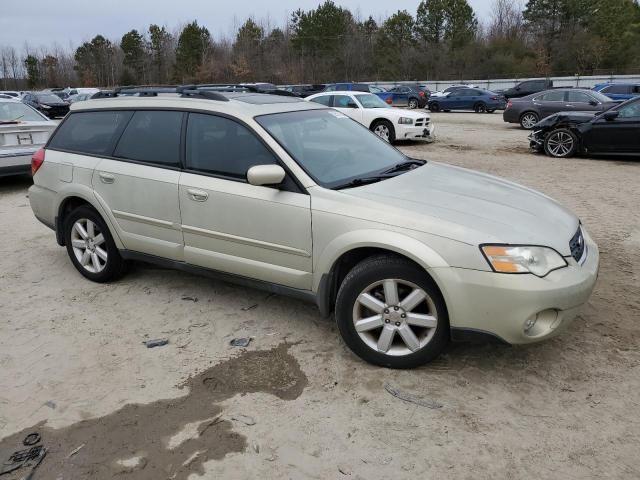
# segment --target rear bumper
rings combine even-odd
[[[597,280],[599,265],[599,252],[596,243],[585,232],[585,241],[588,251],[584,262],[581,266],[572,259],[568,259],[569,266],[552,272],[543,278],[528,274],[514,275],[446,267],[434,273],[446,299],[452,330],[483,332],[510,344],[524,344],[542,341],[557,335],[567,328],[579,313],[582,305],[587,302]],[[527,321],[534,324],[527,329]]]
[[[32,155],[38,150],[36,149],[30,149],[28,150],[21,150],[18,152],[6,152],[0,153],[0,176],[18,175],[30,172]]]
[[[510,109],[505,109],[503,113],[503,121],[509,123],[519,123],[520,119],[519,118],[519,114],[512,108],[508,108]]]

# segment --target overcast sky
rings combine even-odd
[[[172,1],[164,0],[112,0],[106,3],[86,0],[0,0],[0,45],[9,45],[22,49],[27,41],[31,47],[50,46],[56,43],[66,48],[74,47],[100,33],[110,39],[119,39],[125,33],[133,28],[143,31],[152,23],[166,26],[172,31],[180,24],[195,20],[208,28],[214,37],[230,35],[250,15],[257,19],[269,19],[274,26],[283,25],[290,13],[299,8],[306,10],[314,8],[323,0],[248,0],[241,1],[185,0]],[[419,0],[335,0],[338,5],[349,8],[354,13],[359,12],[362,17],[373,15],[376,19],[390,15],[399,9],[405,9],[415,14]],[[480,20],[486,20],[490,15],[490,7],[494,0],[469,0]]]

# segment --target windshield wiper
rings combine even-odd
[[[382,180],[392,177],[394,175],[376,175],[374,176],[356,178],[352,180],[336,186],[332,187],[332,189],[337,190],[356,187],[368,184],[375,183]]]
[[[425,160],[411,159],[406,160],[406,161],[399,163],[381,173],[386,175],[407,170],[411,170],[416,168],[425,164],[426,162]]]

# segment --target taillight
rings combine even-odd
[[[498,97],[494,96],[491,96],[490,99],[493,100],[498,100]]]
[[[33,177],[35,174],[39,169],[43,163],[45,159],[45,152],[44,148],[41,148],[34,153],[32,157],[31,164],[31,171]]]
[[[508,101],[506,105],[506,108],[511,108],[513,104],[512,103],[511,101]]]
[[[392,103],[392,99],[393,98],[389,97],[384,101],[388,104],[391,105]]]
[[[419,96],[424,97],[425,95],[425,93],[423,91],[419,91]]]

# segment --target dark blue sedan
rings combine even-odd
[[[430,99],[428,106],[432,112],[456,110],[472,110],[478,113],[486,112],[491,113],[498,109],[504,109],[506,103],[503,96],[490,91],[478,88],[464,88],[453,91],[446,95],[437,97]]]

